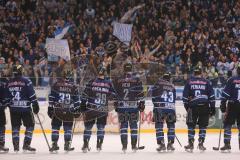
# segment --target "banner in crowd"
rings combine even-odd
[[[55,35],[55,39],[62,39],[64,36],[68,31],[70,27],[69,25],[67,26],[66,26],[63,28],[59,27],[55,30],[54,35]]]
[[[58,56],[66,60],[67,61],[71,60],[70,59],[70,52],[69,48],[68,41],[64,39],[62,40],[50,38],[47,38],[46,41],[46,46],[45,46],[48,56]]]
[[[129,44],[131,40],[132,26],[134,25],[130,24],[126,24],[115,22],[113,25],[113,35],[117,37],[120,41],[129,46]]]

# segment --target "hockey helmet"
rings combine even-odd
[[[171,77],[171,73],[169,72],[167,73],[166,73],[161,77],[165,80],[168,81],[170,81]]]
[[[97,68],[97,73],[100,75],[104,75],[106,70],[106,69],[101,63]]]
[[[17,65],[13,66],[13,75],[16,76],[21,76],[23,71],[23,66],[21,65]]]
[[[202,68],[200,66],[196,66],[198,67],[195,67],[194,71],[194,75],[198,75],[202,74]]]
[[[132,72],[132,69],[133,67],[131,63],[126,63],[124,66],[124,71],[125,73],[130,72]]]
[[[65,73],[64,78],[65,76],[65,80],[69,81],[73,79],[73,72],[70,70],[66,70]]]

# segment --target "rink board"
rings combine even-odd
[[[146,133],[155,133],[154,124],[152,121],[153,115],[152,111],[153,109],[152,102],[150,101],[146,101],[146,108],[144,112],[143,114],[142,112],[142,119],[141,132]],[[182,101],[177,101],[176,104],[176,111],[177,115],[176,130],[177,133],[186,133],[187,131],[185,118],[186,120],[186,112],[184,107]],[[48,117],[47,112],[48,103],[49,102],[45,101],[44,102],[40,102],[40,111],[39,116],[44,128],[47,133],[51,133],[51,119]],[[106,132],[111,133],[118,133],[119,131],[119,124],[117,114],[115,111],[110,111],[109,114],[106,128]],[[219,127],[221,120],[221,113],[217,107],[217,112],[216,116],[210,119],[208,132],[212,132],[214,133],[219,132]],[[82,120],[78,120],[77,119],[75,132],[78,133],[78,132],[82,132],[84,128]],[[10,121],[9,112],[10,111],[6,110],[7,123],[6,127],[7,129],[7,133],[11,133],[11,128]],[[37,118],[35,117],[36,124],[35,127],[35,133],[41,133],[41,129]],[[219,106],[219,102],[217,102],[217,106]]]

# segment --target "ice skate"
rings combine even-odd
[[[137,146],[137,139],[132,139],[132,149],[133,153],[136,153],[138,148],[137,148],[136,144]]]
[[[167,151],[172,152],[176,149],[173,147],[173,142],[171,141],[169,141],[167,145]]]
[[[64,150],[68,152],[71,151],[75,150],[74,149],[74,147],[69,146],[71,145],[70,141],[66,141],[64,145]]]
[[[35,153],[36,151],[36,149],[31,147],[30,144],[32,142],[28,141],[24,141],[23,148],[22,147],[23,151],[24,152]]]
[[[22,150],[23,148],[24,153],[25,152],[35,153],[36,151],[36,149],[31,147],[29,144],[24,144]]]
[[[189,144],[186,146],[184,146],[185,150],[186,151],[192,153],[194,148],[193,141],[191,140],[189,140]]]
[[[231,148],[230,143],[225,143],[223,147],[220,148],[220,151],[224,153],[227,153],[231,151]]]
[[[239,140],[239,151],[240,149],[240,138]]]
[[[204,147],[203,142],[204,141],[200,141],[198,145],[198,149],[202,152],[204,152],[206,149],[206,147]]]
[[[58,147],[57,142],[53,142],[52,145],[52,146],[49,151],[52,152],[57,152],[59,149],[59,145]]]
[[[158,152],[165,152],[166,151],[166,147],[164,142],[162,140],[159,144],[159,147],[157,149]]]
[[[13,144],[15,154],[16,153],[20,152],[19,151],[19,142],[14,141]]]
[[[102,148],[103,139],[98,139],[97,142],[97,146],[96,147],[98,152],[99,152],[103,149]]]
[[[90,151],[89,144],[89,140],[84,140],[84,143],[82,149],[83,153],[88,153],[86,152]]]
[[[8,153],[9,152],[9,148],[4,147],[4,145],[0,145],[0,153]]]
[[[122,150],[124,154],[126,153],[127,149],[127,144],[123,144],[122,146]]]

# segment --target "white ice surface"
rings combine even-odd
[[[6,146],[10,148],[10,152],[7,154],[0,154],[0,160],[24,160],[28,159],[41,160],[101,160],[166,160],[205,160],[240,160],[240,152],[238,146],[237,134],[234,134],[232,140],[232,149],[231,153],[221,153],[218,151],[213,151],[212,148],[213,146],[217,146],[218,142],[218,134],[208,134],[205,145],[208,149],[204,153],[200,153],[197,149],[197,142],[195,142],[195,148],[194,153],[188,153],[183,150],[176,141],[174,145],[176,147],[176,151],[173,153],[160,153],[156,152],[157,144],[156,146],[155,134],[141,134],[141,145],[145,145],[145,149],[137,152],[138,153],[132,153],[130,144],[128,147],[128,150],[126,154],[121,153],[121,145],[119,135],[107,134],[104,139],[103,149],[99,154],[96,150],[96,134],[93,135],[90,141],[91,151],[87,153],[82,153],[81,148],[83,143],[82,139],[82,135],[74,135],[72,147],[76,147],[74,151],[67,153],[63,152],[63,134],[60,135],[59,143],[60,149],[58,154],[50,154],[47,147],[46,143],[42,134],[35,134],[33,138],[32,146],[37,148],[36,154],[26,154],[21,151],[17,154],[13,152],[13,148],[11,142],[11,135],[7,133],[6,140]],[[187,144],[187,134],[179,134],[177,135],[183,146]],[[21,134],[21,141],[20,146],[22,146],[23,136]],[[50,134],[47,134],[48,139],[50,140]]]

